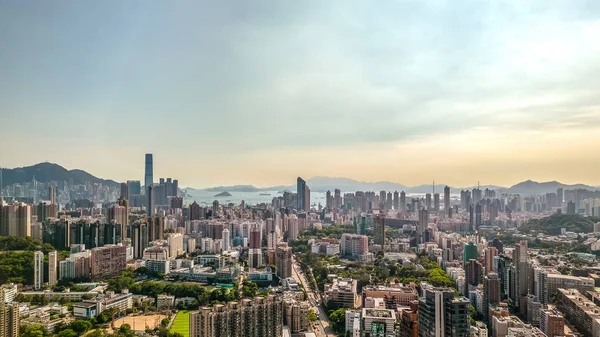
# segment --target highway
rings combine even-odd
[[[323,302],[320,294],[313,291],[310,287],[305,275],[302,271],[299,264],[297,262],[294,254],[293,261],[293,277],[301,284],[302,284],[307,293],[311,308],[314,312],[318,314],[318,320],[310,323],[314,333],[319,337],[335,337],[335,335],[329,324],[326,312],[320,304]]]

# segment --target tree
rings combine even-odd
[[[62,331],[58,334],[58,337],[77,337],[78,335],[74,330],[70,329],[66,329]]]
[[[170,319],[169,318],[165,318],[161,321],[161,325],[167,327],[170,322]]]
[[[96,329],[87,335],[87,337],[104,337],[104,334],[103,330],[99,329]]]
[[[313,309],[309,310],[308,317],[310,321],[316,321],[318,319],[317,316],[313,310],[311,310]]]
[[[78,320],[70,324],[71,329],[81,335],[82,334],[88,331],[92,328],[92,324],[89,321],[85,320]]]
[[[45,327],[41,325],[21,325],[20,328],[20,336],[23,337],[45,337],[49,336],[49,334]]]
[[[131,332],[131,326],[128,324],[122,324],[119,329],[119,332],[125,334],[127,334],[130,330]]]

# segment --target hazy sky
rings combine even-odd
[[[178,177],[181,186],[201,187],[228,184],[294,184],[296,176],[342,176],[366,181],[387,180],[413,185],[435,181],[460,186],[483,184],[509,185],[527,179],[600,184],[600,1],[413,1],[181,1],[0,1],[0,167],[14,167],[49,161],[114,180],[143,179],[144,152],[155,154],[155,177]]]

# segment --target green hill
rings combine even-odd
[[[600,218],[596,217],[586,217],[578,215],[555,214],[548,217],[539,219],[534,219],[530,220],[518,228],[520,232],[529,233],[535,231],[550,235],[559,235],[562,227],[569,231],[579,233],[590,233],[594,231],[594,224],[600,222]]]
[[[52,181],[60,182],[72,179],[74,184],[85,184],[86,182],[95,183],[101,183],[110,186],[117,187],[118,183],[112,180],[107,180],[96,177],[82,170],[76,169],[68,170],[57,164],[46,162],[29,166],[10,169],[2,168],[3,183],[5,186],[17,183],[31,182],[34,176],[37,181],[45,183]]]

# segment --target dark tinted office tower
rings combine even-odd
[[[400,194],[400,211],[402,212],[406,212],[406,195],[404,191],[403,190]]]
[[[447,186],[445,186],[444,191],[444,212],[445,216],[448,216],[450,207],[450,188]]]
[[[427,211],[432,209],[432,201],[431,194],[429,193],[426,194],[425,203]]]
[[[121,183],[120,186],[120,198],[124,199],[129,200],[129,187],[127,183]]]
[[[310,209],[310,190],[305,181],[300,177],[298,177],[297,180],[297,205],[299,210],[304,210],[309,211]]]
[[[326,205],[327,209],[331,209],[333,205],[333,198],[329,189],[326,193]]]
[[[377,245],[382,245],[382,249],[385,242],[385,217],[383,216],[378,216],[375,218],[374,231],[374,243]]]
[[[146,154],[145,157],[145,176],[144,185],[147,187],[153,184],[153,155],[151,154]]]
[[[434,205],[433,207],[435,212],[439,211],[440,205],[440,195],[439,193],[435,193],[434,196]]]
[[[468,337],[470,328],[469,315],[469,307],[470,303],[468,299],[464,297],[455,297],[453,289],[447,288],[427,288],[424,295],[419,301],[419,313],[418,317],[419,329],[419,337]]]
[[[385,209],[386,201],[386,191],[380,191],[379,200],[379,205],[380,209]]]
[[[396,190],[393,194],[393,209],[397,212],[399,209],[399,194]]]
[[[148,247],[149,242],[148,231],[148,227],[146,223],[136,223],[131,226],[131,239],[134,250],[133,254],[134,258],[141,258],[143,255],[144,249]]]
[[[136,180],[128,180],[127,183],[130,196],[133,195],[137,195],[141,194],[141,185],[140,181]]]
[[[304,210],[306,206],[305,205],[304,203],[305,199],[305,195],[306,183],[301,177],[297,177],[297,203],[298,209]]]
[[[386,210],[388,210],[392,209],[392,204],[393,202],[392,197],[392,193],[390,192],[387,193],[386,202]]]
[[[148,216],[152,216],[153,212],[154,205],[153,194],[153,187],[151,184],[150,186],[146,186],[146,202],[147,200],[146,209],[146,215]]]

